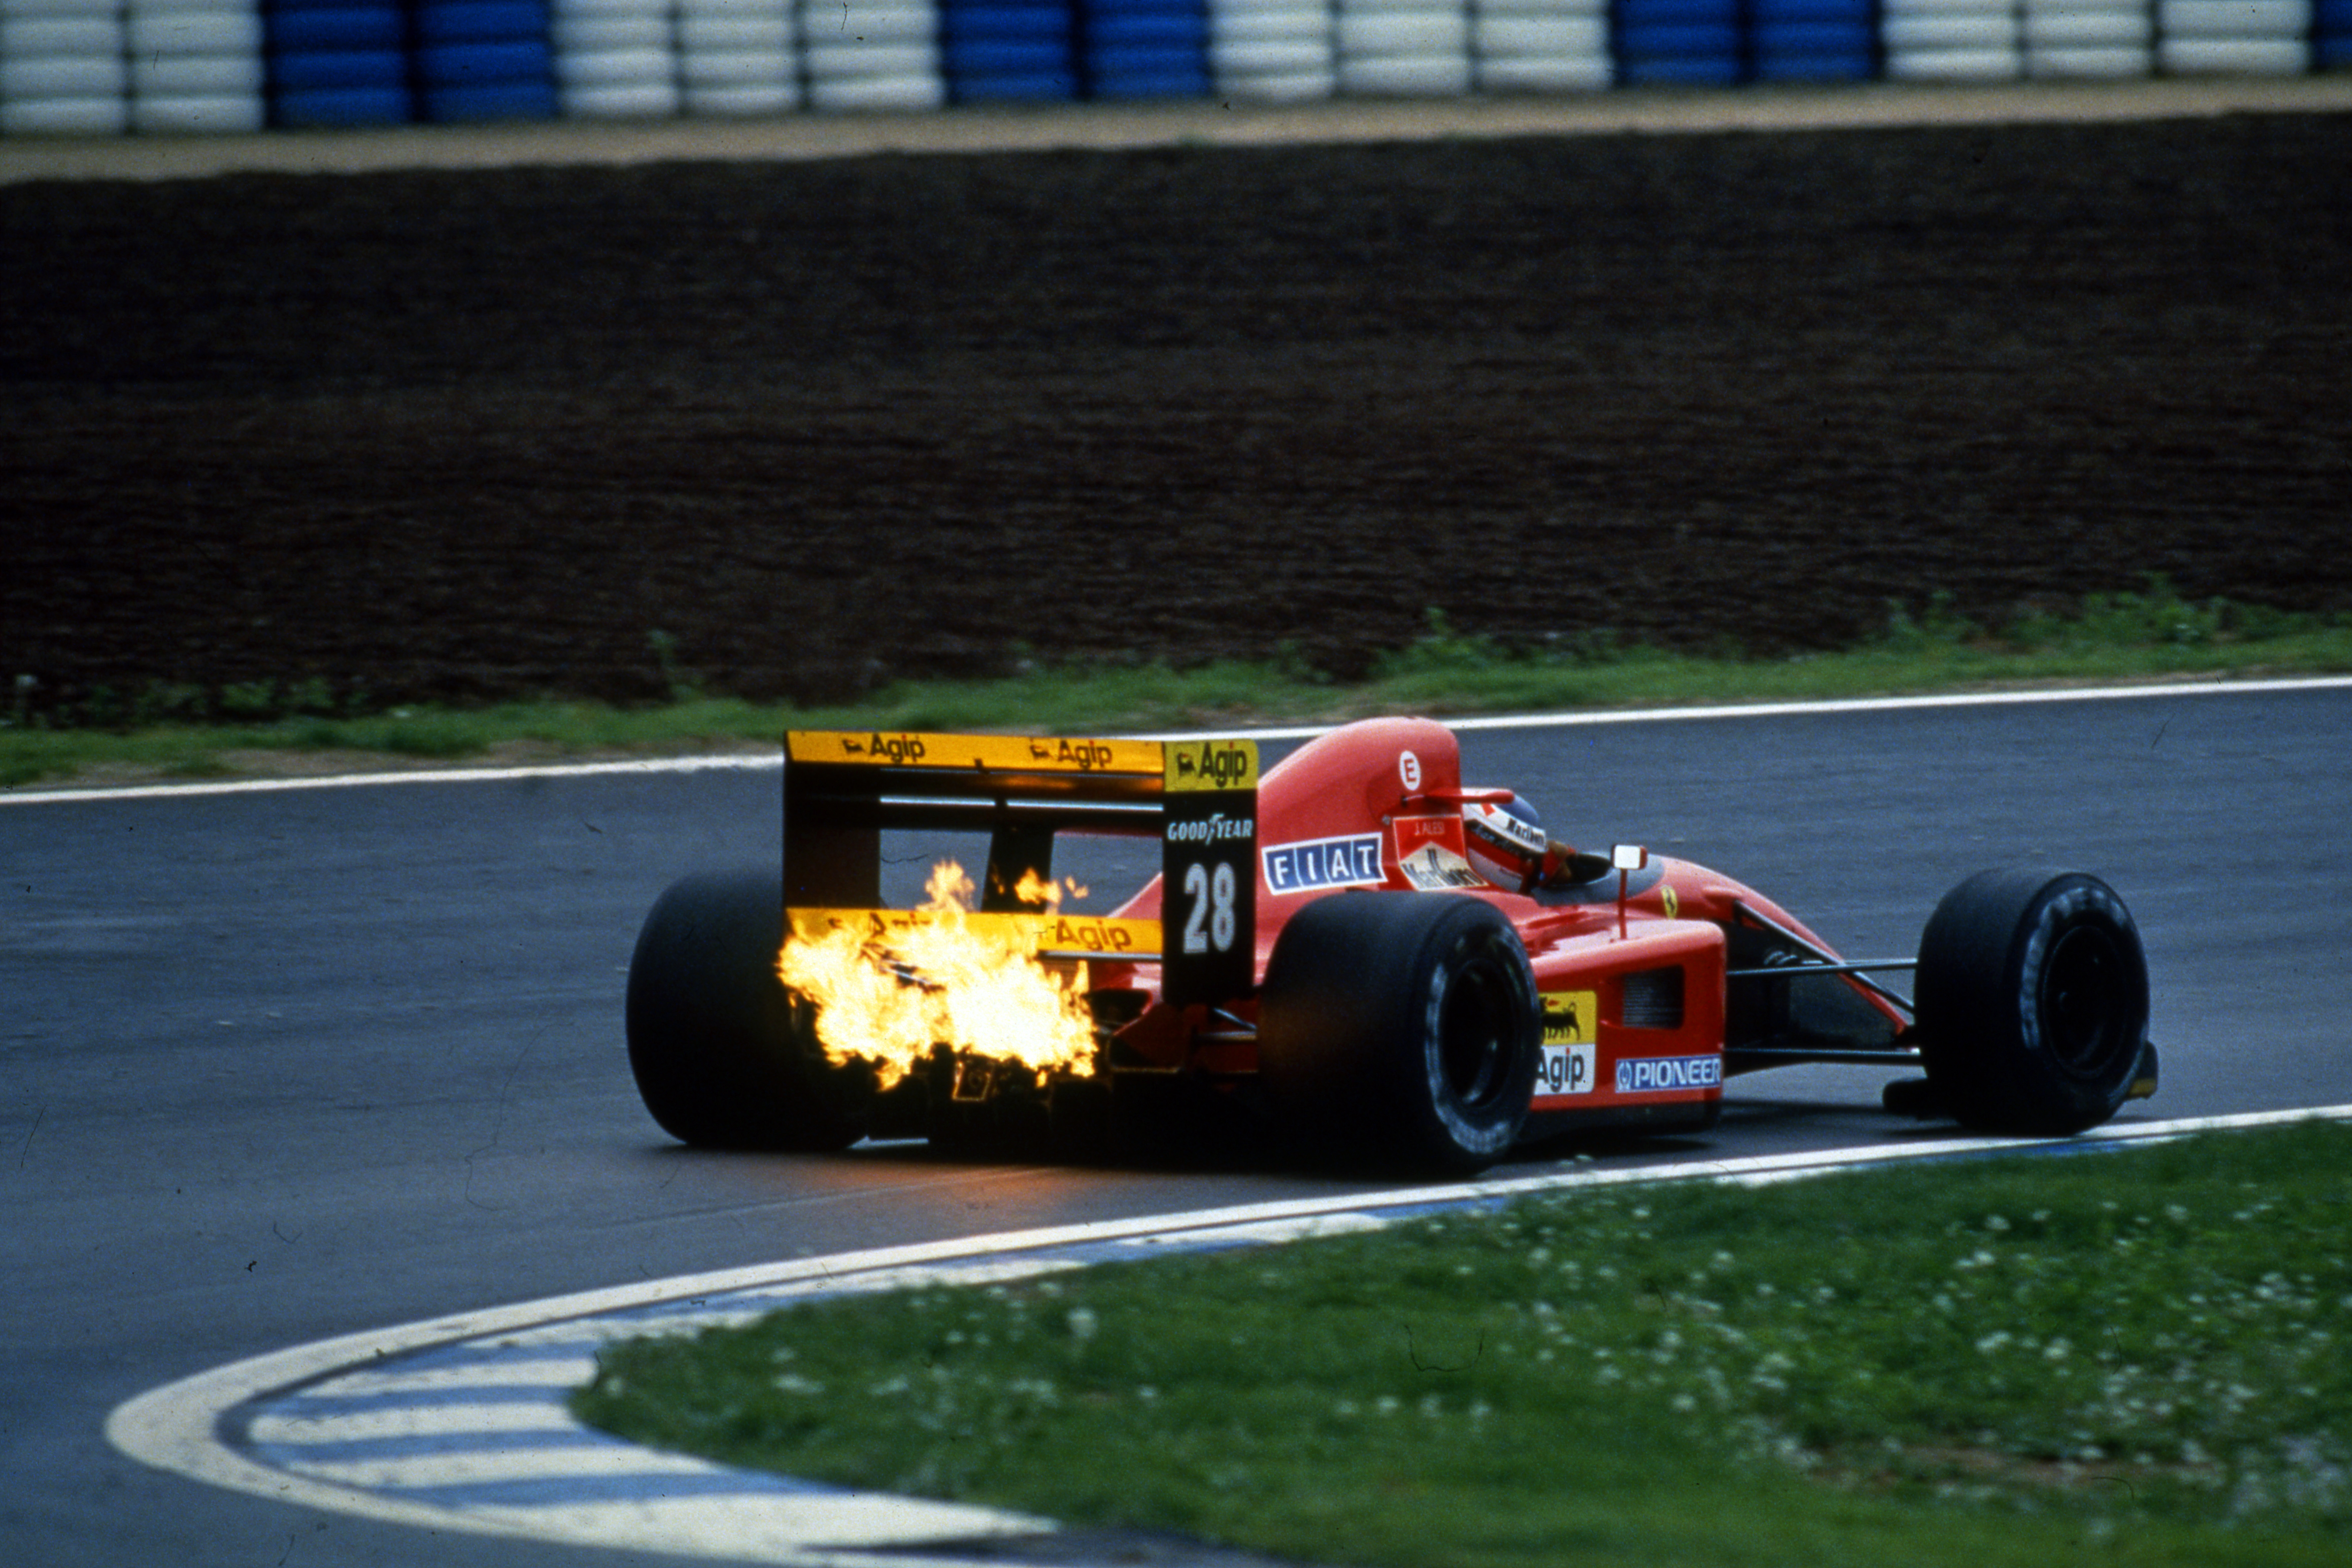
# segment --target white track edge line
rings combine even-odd
[[[1941,1156],[2002,1152],[2093,1151],[2200,1132],[2352,1119],[2352,1104],[2123,1124],[2072,1139],[1955,1138],[1614,1171],[1578,1170],[1539,1176],[1244,1205],[1188,1213],[1038,1228],[732,1268],[544,1299],[338,1337],[243,1360],[152,1389],[117,1406],[105,1424],[105,1436],[117,1449],[140,1463],[228,1489],[393,1522],[500,1535],[538,1534],[512,1518],[446,1509],[298,1476],[244,1458],[217,1440],[220,1415],[255,1398],[349,1367],[442,1343],[820,1277],[845,1278],[911,1264],[1037,1250],[1098,1241],[1209,1232],[1250,1223],[1527,1195],[1549,1190],[1841,1169]]]
[[[2221,680],[1713,705],[1459,717],[1441,721],[1455,731],[1583,727],[1686,721],[1731,720],[2193,696],[2274,693],[2352,689],[2352,675],[2242,680]],[[178,784],[0,790],[0,806],[154,799],[420,784],[456,784],[619,774],[652,775],[781,767],[780,752],[764,751],[625,761],[496,767],[464,767]],[[1252,729],[1138,732],[1124,738],[1158,741],[1235,737],[1270,741],[1312,739],[1338,726],[1323,724]]]

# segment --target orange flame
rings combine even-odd
[[[1039,1074],[1059,1069],[1085,1077],[1094,1072],[1095,1034],[1084,997],[1088,977],[1083,963],[1069,980],[1038,962],[1027,942],[1003,934],[1003,928],[976,930],[966,918],[974,886],[956,861],[941,860],[927,882],[927,899],[908,921],[877,937],[854,927],[836,928],[815,941],[790,938],[780,953],[777,971],[784,983],[814,1004],[816,1037],[829,1060],[841,1065],[860,1058],[875,1063],[884,1089],[897,1083],[939,1043],[959,1053],[1020,1064]],[[1047,882],[1039,902],[1057,902],[1060,890]]]
[[[1014,898],[1023,904],[1052,910],[1058,910],[1066,888],[1069,897],[1081,901],[1088,897],[1089,889],[1072,879],[1065,879],[1059,883],[1050,877],[1042,877],[1033,868],[1025,868],[1013,889]]]

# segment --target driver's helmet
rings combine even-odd
[[[1516,893],[1532,887],[1542,870],[1549,840],[1535,807],[1522,797],[1505,804],[1472,802],[1463,805],[1465,846],[1471,865],[1493,883]]]

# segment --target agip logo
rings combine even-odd
[[[1244,740],[1171,742],[1166,747],[1164,785],[1170,791],[1234,791],[1254,789],[1258,782],[1258,761],[1255,742]]]

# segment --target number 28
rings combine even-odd
[[[1236,877],[1233,865],[1221,861],[1213,865],[1195,861],[1185,868],[1182,891],[1191,900],[1191,911],[1183,929],[1182,950],[1188,953],[1231,952],[1236,930]]]

